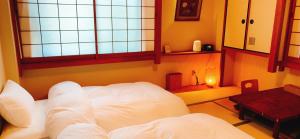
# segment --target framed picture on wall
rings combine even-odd
[[[200,18],[202,2],[202,0],[177,0],[176,12],[175,17],[175,21],[198,21]]]

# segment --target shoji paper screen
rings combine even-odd
[[[96,54],[96,42],[98,45],[98,53],[101,54],[122,53],[133,52],[154,51],[154,33],[155,5],[154,0],[96,0],[95,4],[92,0],[18,0],[18,12],[20,24],[20,29],[22,42],[23,56],[26,57],[43,57],[60,56],[79,55]],[[94,17],[94,12],[93,5],[96,5],[96,13],[97,17]],[[98,42],[95,41],[95,30],[97,30]],[[96,20],[97,25],[97,29],[94,28],[94,20]]]
[[[33,0],[21,1],[19,0],[18,5],[20,26],[21,30],[23,53],[24,57],[38,57],[59,56],[74,55],[95,54],[95,40],[93,20],[93,0]]]
[[[99,54],[112,53],[136,52],[147,51],[154,51],[154,33],[155,5],[154,0],[97,0],[97,9],[97,26]]]
[[[297,4],[294,17],[293,23],[293,27],[291,36],[289,52],[289,56],[294,57],[300,58],[300,0],[297,0]]]

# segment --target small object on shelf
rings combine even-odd
[[[215,45],[209,44],[204,44],[201,49],[203,51],[207,51],[205,52],[210,51],[215,51],[214,46]]]
[[[193,77],[194,75],[195,77],[196,82],[195,85],[199,85],[199,80],[197,74],[195,70],[193,70],[192,73]]]
[[[171,53],[172,51],[170,45],[165,45],[164,48],[165,53]]]
[[[182,86],[182,73],[170,73],[166,75],[166,89],[170,91],[180,89]]]
[[[193,47],[193,51],[196,52],[200,52],[201,50],[201,48],[202,44],[200,40],[196,40],[195,42],[194,40]]]

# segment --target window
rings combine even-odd
[[[282,63],[281,68],[282,68],[286,66],[292,68],[300,69],[300,21],[300,0],[291,0],[289,15],[289,17],[287,27],[287,32],[285,45],[283,62]]]
[[[53,62],[57,61],[62,62],[76,59],[77,62],[82,59],[92,61],[103,60],[110,61],[111,58],[123,58],[141,60],[146,59],[150,59],[155,57],[155,50],[160,51],[160,39],[155,40],[160,34],[160,28],[156,24],[160,23],[160,7],[161,3],[154,0],[17,0],[16,12],[16,16],[18,23],[18,31],[20,42],[20,59],[22,64],[41,64],[47,62]],[[159,12],[158,16],[154,15]],[[117,60],[112,60],[116,62]]]

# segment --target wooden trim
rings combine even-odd
[[[23,53],[23,51],[21,45],[21,34],[19,33],[20,27],[19,28],[18,12],[16,6],[16,2],[17,4],[16,0],[9,0],[11,16],[11,19],[13,32],[15,47],[16,56],[17,60],[17,67],[19,72],[19,76],[23,76],[22,75],[21,60]]]
[[[154,63],[156,64],[160,64],[161,62],[161,28],[162,24],[161,26],[162,18],[162,0],[155,0],[155,43],[154,50],[155,54]]]
[[[221,53],[220,72],[220,81],[219,85],[220,87],[224,87],[225,86],[224,84],[225,76],[224,78],[225,74],[225,69],[226,57],[226,53],[224,48],[225,40],[226,27],[227,17],[228,4],[228,0],[226,0],[225,3],[224,12],[223,27],[222,40]]]
[[[273,73],[277,71],[277,67],[279,62],[278,61],[280,46],[282,31],[284,19],[286,3],[286,0],[277,0],[276,10],[274,22],[272,40],[271,45],[271,49],[269,57],[268,70],[268,72],[272,72]]]
[[[286,67],[292,68],[295,69],[300,70],[300,58],[288,57],[287,60]]]
[[[154,53],[152,52],[147,52],[139,53],[141,52],[137,52],[135,53],[129,53],[111,54],[107,54],[101,55],[101,59],[95,59],[95,55],[75,56],[57,57],[39,58],[31,59],[33,58],[28,59],[24,59],[22,63],[22,67],[24,70],[29,69],[53,68],[69,66],[89,65],[96,64],[117,63],[133,61],[138,61],[149,60],[154,59]]]
[[[283,57],[282,61],[279,67],[279,71],[284,71],[286,66],[287,66],[288,62],[290,42],[292,33],[293,23],[293,18],[295,13],[296,1],[297,0],[291,0],[291,2],[289,8],[288,22],[286,28],[287,26],[287,33],[286,33],[284,46]]]
[[[93,0],[93,11],[94,19],[93,17],[94,21],[94,28],[95,42],[95,47],[96,53],[95,58],[98,59],[99,58],[98,51],[99,53],[98,40],[98,35],[97,28],[98,30],[97,23],[97,13],[96,4],[96,0]]]
[[[267,53],[258,52],[249,50],[245,50],[241,49],[233,48],[225,46],[224,47],[224,48],[226,51],[235,52],[243,53],[257,56],[264,57],[268,58],[269,56],[269,54]]]
[[[24,64],[35,63],[52,62],[66,62],[76,60],[94,60],[95,58],[95,54],[91,54],[89,55],[85,55],[63,56],[48,57],[34,58],[26,58],[22,59],[21,63]],[[133,58],[138,59],[139,56],[152,55],[153,55],[153,52],[134,52],[130,53],[124,53],[106,54],[101,54],[101,58],[112,58],[121,57],[119,58],[126,57],[135,57]]]
[[[251,8],[252,0],[249,0],[248,4],[247,15],[245,32],[244,43],[244,50],[248,50],[247,49],[248,36],[249,24],[251,13]]]
[[[210,54],[214,54],[221,53],[221,51],[204,51],[200,52],[186,51],[178,51],[174,52],[168,53],[163,53],[162,56],[176,56],[191,55],[197,55]]]

